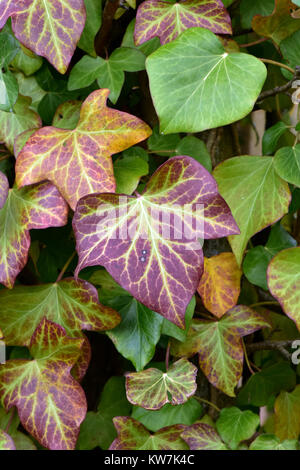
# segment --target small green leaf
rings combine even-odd
[[[252,437],[260,423],[259,416],[248,410],[246,411],[242,411],[236,407],[229,408],[223,408],[220,413],[220,415],[216,423],[217,430],[224,441],[229,445],[231,449],[235,450],[239,443]]]
[[[293,147],[283,147],[278,150],[275,155],[274,160],[274,166],[276,171],[280,177],[289,183],[295,185],[299,187],[300,185],[300,144]]]
[[[16,102],[18,95],[19,90],[17,81],[14,75],[9,71],[3,72],[0,68],[0,110],[5,111],[11,111]]]
[[[275,0],[262,0],[264,1],[258,0],[242,0],[240,4],[241,24],[244,29],[251,29],[251,23],[254,16],[258,14],[263,15],[269,15],[273,12],[274,8]]]
[[[210,154],[209,154],[205,144],[202,140],[196,137],[192,136],[185,136],[176,147],[176,155],[187,155],[192,157],[205,167],[210,173],[212,169],[212,164]]]
[[[102,0],[84,0],[86,11],[86,19],[85,26],[77,46],[84,51],[93,56],[96,57],[96,54],[94,44],[95,37],[97,33],[100,29],[102,22]]]
[[[149,410],[157,410],[167,403],[178,405],[186,402],[195,392],[197,387],[196,382],[197,368],[187,360],[182,358],[171,365],[167,372],[163,372],[158,369],[152,368],[139,372],[126,374],[126,388],[127,398],[132,404],[137,405]]]
[[[138,185],[141,177],[147,175],[149,171],[149,167],[147,162],[142,158],[138,156],[130,156],[128,157],[124,157],[117,160],[114,165],[114,174],[116,181],[116,192],[122,194],[126,194],[130,195],[134,192]]]
[[[264,451],[269,450],[273,451],[276,450],[299,450],[299,445],[297,440],[288,440],[280,441],[280,439],[274,435],[270,434],[262,434],[257,437],[251,444],[248,450],[253,450],[257,451],[262,450]]]
[[[298,439],[300,432],[300,385],[297,385],[293,392],[289,393],[285,391],[281,391],[275,402],[275,413],[274,430],[275,434],[280,440],[291,439]]]
[[[266,130],[263,136],[262,143],[262,149],[263,155],[272,155],[276,149],[277,144],[280,138],[286,131],[291,126],[289,126],[282,121],[279,121],[274,125]]]

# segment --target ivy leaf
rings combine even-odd
[[[289,183],[295,185],[299,187],[300,185],[300,144],[293,147],[283,147],[278,150],[275,155],[274,160],[274,166],[276,171],[280,177]]]
[[[236,407],[232,407],[228,408],[223,408],[220,413],[220,415],[216,423],[217,430],[224,441],[229,445],[231,449],[236,450],[239,443],[252,437],[260,423],[259,415],[254,414],[251,410],[242,411]]]
[[[96,79],[100,88],[108,88],[110,91],[109,98],[112,103],[116,103],[120,94],[124,83],[125,77],[124,71],[133,72],[145,69],[145,55],[139,50],[125,47],[121,47],[114,50],[108,59],[104,59],[100,57],[92,58],[94,57],[85,56],[74,66],[70,74],[68,85],[68,90],[74,90],[91,85]]]
[[[43,63],[43,59],[41,57],[34,54],[23,46],[22,46],[17,54],[11,64],[14,69],[23,73],[27,77],[33,75],[36,71],[40,69]],[[28,51],[30,54],[29,56]]]
[[[275,413],[274,430],[277,437],[282,441],[286,439],[298,439],[300,432],[300,387],[298,384],[293,392],[289,393],[285,391],[281,391],[275,402],[274,409],[275,409]]]
[[[200,139],[194,136],[190,135],[183,138],[177,146],[176,149],[176,155],[187,155],[192,157],[205,167],[210,173],[212,169],[212,164],[210,155],[208,151],[204,142]]]
[[[182,439],[186,442],[191,450],[214,450],[212,451],[221,450],[229,450],[226,446],[222,441],[220,437],[213,427],[207,424],[203,423],[197,423],[193,425],[186,428],[181,435]]]
[[[80,110],[82,105],[81,101],[74,100],[70,100],[63,103],[59,105],[55,113],[53,118],[52,125],[61,129],[67,129],[71,130],[76,127],[80,118]]]
[[[16,450],[15,444],[12,438],[5,432],[1,429],[0,430],[0,451],[9,450]]]
[[[159,315],[138,302],[132,297],[128,295],[116,296],[110,301],[106,303],[119,312],[122,318],[121,322],[116,328],[106,333],[113,342],[116,348],[120,353],[124,357],[132,362],[137,371],[141,371],[152,358],[155,352],[155,347],[160,338],[163,324],[163,318]]]
[[[17,136],[27,130],[33,128],[39,128],[42,124],[41,120],[37,113],[30,108],[31,98],[25,96],[19,95],[17,100],[13,107],[12,111],[6,112],[0,110],[0,140],[3,141],[12,154],[14,151],[14,141]]]
[[[252,109],[265,81],[267,73],[264,64],[254,56],[242,53],[227,53],[218,37],[208,30],[201,28],[190,28],[173,41],[161,47],[147,58],[146,67],[150,82],[150,90],[156,111],[159,117],[161,131],[166,134],[181,132],[193,133],[229,124],[245,117]]]
[[[233,237],[229,237],[229,241],[240,267],[243,255],[249,239],[256,233],[280,219],[283,215],[287,213],[291,197],[288,185],[275,173],[273,157],[243,156],[230,158],[216,167],[213,174],[218,184],[219,190],[231,209],[241,231],[240,235]]]
[[[86,196],[78,203],[73,222],[79,257],[76,276],[83,267],[102,264],[119,284],[150,309],[161,314],[180,327],[184,329],[184,317],[187,306],[198,285],[202,272],[203,254],[198,238],[217,238],[239,231],[223,199],[219,196],[216,183],[209,173],[194,159],[187,157],[174,157],[162,165],[153,175],[142,194],[135,197],[128,197],[115,194],[105,194]],[[184,223],[186,233],[180,233],[184,217],[189,217],[189,224]],[[168,220],[167,232],[159,220]],[[201,204],[201,215],[197,209],[197,204]],[[105,215],[105,224],[99,223],[102,219]]]
[[[230,396],[235,396],[234,389],[238,382],[242,374],[243,361],[244,353],[243,352],[242,337],[250,334],[259,329],[270,325],[262,316],[253,310],[245,306],[239,305],[229,310],[219,321],[193,320],[185,343],[175,342],[172,343],[171,350],[172,355],[179,357],[183,356],[190,357],[199,352],[199,365],[211,384]]]
[[[15,56],[18,52],[20,47],[19,43],[10,32],[4,30],[0,32],[1,51],[0,64],[1,68],[7,68],[8,66],[13,60]]]
[[[0,110],[5,111],[10,111],[16,103],[18,96],[19,89],[18,88],[18,83],[14,75],[9,71],[5,71],[4,69],[0,69]]]
[[[79,123],[74,130],[59,129],[51,126],[42,128],[34,133],[28,141],[18,156],[16,167],[16,181],[18,186],[22,186],[35,183],[47,179],[54,183],[74,210],[78,200],[86,194],[111,191],[115,191],[115,185],[111,155],[127,148],[148,137],[151,132],[150,128],[139,119],[131,115],[106,107],[106,101],[110,90],[102,89],[91,93],[82,105]]]
[[[30,239],[29,230],[64,226],[67,222],[68,207],[56,188],[47,181],[38,185],[20,189],[14,188],[9,191],[5,205],[0,211],[0,282],[7,287],[12,288],[16,277],[26,264],[30,245]]]
[[[79,355],[83,339],[72,339],[67,337],[63,328],[45,319],[36,328],[30,344],[30,353],[34,360],[10,360],[0,366],[0,395],[3,404],[8,411],[13,405],[17,407],[22,426],[44,446],[52,450],[70,450],[75,447],[80,425],[86,414],[86,401],[84,393],[81,387],[69,374]]]
[[[152,436],[142,424],[132,418],[119,416],[114,418],[113,421],[118,434],[118,438],[114,440],[110,447],[110,450],[187,450],[188,448],[184,441],[180,437],[185,427],[184,425],[179,425],[169,426],[161,429]]]
[[[138,156],[126,156],[122,158],[117,160],[114,165],[114,174],[116,181],[116,192],[122,194],[132,194],[138,186],[139,181],[142,176],[147,175],[149,171],[149,167],[147,162],[142,158]]]
[[[77,46],[84,51],[93,56],[96,57],[96,54],[94,45],[95,37],[97,33],[100,29],[102,22],[102,0],[84,0],[85,7],[86,11],[86,19],[84,28]]]
[[[0,172],[0,209],[2,209],[6,202],[9,190],[9,184],[6,176],[4,173]]]
[[[299,446],[297,440],[285,440],[281,442],[279,438],[274,435],[270,434],[260,434],[251,444],[248,450],[264,450],[262,451],[270,450],[274,451],[275,450],[299,450]]]
[[[281,41],[292,34],[296,31],[300,29],[300,19],[294,19],[291,15],[291,10],[295,8],[292,2],[288,0],[275,0],[275,8],[272,14],[268,16],[257,15],[253,18],[252,23],[252,29],[259,35],[267,38],[271,38],[276,44],[280,44]]]
[[[219,318],[231,308],[236,305],[240,292],[240,283],[242,272],[236,262],[234,255],[228,252],[217,255],[210,258],[204,258],[204,272],[197,290],[201,297],[205,307],[212,313]]]
[[[84,27],[86,17],[84,4],[83,0],[72,0],[67,3],[62,0],[25,0],[21,2],[17,0],[0,0],[0,28],[1,30],[10,16],[12,23],[12,29],[17,39],[29,49],[44,57],[61,73],[65,73],[75,50],[76,46]]]
[[[232,34],[231,22],[230,17],[220,0],[182,0],[177,3],[159,0],[147,0],[140,5],[137,11],[134,35],[135,44],[139,45],[157,36],[160,38],[161,44],[165,44],[174,40],[177,36],[188,28],[195,27],[202,27],[210,30],[217,34]]]
[[[277,144],[281,136],[291,127],[282,121],[279,121],[274,125],[267,129],[264,133],[262,141],[262,149],[263,155],[272,155],[276,149]]]
[[[260,0],[242,0],[240,4],[241,22],[241,26],[245,29],[251,29],[251,23],[254,16],[259,14],[264,16],[269,15],[273,12],[274,8],[275,0],[264,0],[263,2]]]
[[[12,291],[0,290],[0,297],[3,307],[0,313],[0,322],[5,338],[6,344],[13,345],[28,346],[35,329],[43,317],[62,326],[70,337],[77,337],[80,330],[86,330],[101,331],[113,328],[119,323],[120,317],[112,308],[102,306],[99,302],[97,291],[94,286],[84,280],[68,278],[53,284],[30,286],[16,286]]]
[[[258,286],[268,291],[267,276],[267,268],[272,258],[280,251],[286,248],[289,248],[297,245],[296,240],[277,222],[272,228],[267,242],[265,246],[258,245],[248,250],[243,263],[243,271],[248,280],[253,284]]]
[[[80,432],[77,444],[77,449],[82,450],[89,450],[99,446],[103,449],[108,449],[108,448],[117,435],[112,421],[115,416],[121,413],[128,414],[131,410],[131,406],[126,399],[125,386],[125,377],[116,377],[112,376],[106,383],[103,389],[98,407],[97,412],[88,412],[87,415],[80,428]]]
[[[163,406],[160,410],[146,410],[141,407],[133,407],[132,417],[140,422],[148,429],[155,432],[163,427],[178,424],[192,425],[197,419],[199,419],[202,413],[202,407],[198,400],[191,398],[188,401],[181,405],[174,406],[168,403]]]
[[[283,40],[280,44],[280,50],[285,60],[285,62],[287,62],[290,67],[294,69],[299,63],[300,59],[299,49],[300,41],[300,30],[298,30],[290,36]],[[290,72],[284,71],[287,73],[289,78],[292,78],[292,74]]]
[[[272,395],[276,395],[282,390],[286,390],[293,389],[296,384],[296,375],[287,362],[279,362],[259,372],[252,375],[246,384],[238,394],[238,404],[244,406],[251,405],[261,407],[267,405]]]
[[[165,373],[158,369],[152,368],[139,372],[126,374],[126,392],[128,401],[133,404],[137,405],[149,410],[157,410],[167,403],[171,403],[177,405],[184,403],[195,393],[197,387],[196,382],[197,368],[187,360],[183,358],[172,364],[170,368]]]
[[[267,272],[268,284],[271,294],[278,300],[284,311],[296,324],[300,331],[300,319],[299,304],[300,300],[299,296],[300,278],[300,247],[295,247],[280,251],[270,263]]]

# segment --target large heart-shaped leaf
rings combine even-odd
[[[267,271],[268,285],[271,293],[280,303],[284,311],[296,324],[300,331],[300,314],[299,310],[300,298],[300,247],[295,247],[283,250],[276,255],[270,263]]]
[[[0,140],[3,141],[12,154],[14,151],[14,143],[17,136],[27,130],[33,128],[39,128],[42,124],[41,120],[37,113],[30,108],[31,98],[25,96],[19,95],[18,99],[14,105],[12,110],[8,112],[0,110]]]
[[[20,189],[14,188],[9,191],[5,205],[0,211],[0,282],[9,288],[13,287],[14,281],[27,262],[28,252],[30,245],[30,239],[29,230],[64,226],[67,222],[68,207],[58,191],[51,183],[45,182],[38,185],[28,187]]]
[[[190,450],[228,450],[226,446],[222,441],[220,437],[216,431],[213,427],[207,424],[203,423],[197,423],[193,425],[186,428],[181,435],[182,439],[189,445]]]
[[[62,0],[0,0],[0,29],[4,26],[8,18],[11,17],[12,23],[12,28],[15,35],[26,47],[32,50],[37,54],[46,57],[48,61],[62,73],[66,72],[68,66],[85,25],[85,9],[83,0],[70,0],[66,2]]]
[[[7,410],[14,406],[17,407],[21,423],[28,432],[44,446],[53,450],[69,450],[75,447],[80,425],[86,415],[86,400],[83,390],[70,374],[71,369],[78,359],[83,339],[72,339],[67,337],[63,328],[44,319],[36,329],[30,343],[30,350],[33,360],[12,359],[0,366],[0,396],[3,404]]]
[[[240,281],[242,273],[237,264],[234,256],[231,252],[227,252],[208,258],[204,258],[204,272],[197,289],[201,297],[205,307],[211,312],[218,317],[220,317],[230,309],[236,305],[240,292]]]
[[[78,203],[73,222],[79,257],[76,276],[83,267],[102,264],[122,287],[152,310],[161,314],[180,327],[184,327],[184,317],[187,306],[198,285],[202,273],[203,257],[199,238],[216,238],[239,232],[225,201],[219,196],[216,183],[210,174],[200,164],[190,157],[175,157],[170,159],[155,172],[142,194],[135,197],[113,194],[103,194],[86,196]]]
[[[229,237],[229,241],[236,258],[239,265],[241,265],[243,254],[250,238],[256,233],[280,219],[283,215],[287,213],[291,197],[289,188],[287,183],[282,180],[277,174],[274,168],[274,161],[272,157],[241,156],[229,159],[222,163],[216,167],[213,174],[217,181],[220,192],[230,207],[235,218],[240,228],[241,234],[234,237]]]
[[[245,53],[227,53],[218,37],[210,31],[202,28],[190,28],[173,41],[161,47],[146,59],[146,68],[149,76],[151,93],[155,108],[159,117],[161,131],[166,134],[178,132],[196,132],[229,124],[246,116],[252,109],[266,78],[266,68],[262,62],[255,57]]]
[[[220,0],[182,0],[178,2],[173,2],[158,0],[147,0],[139,6],[136,17],[134,37],[137,46],[157,36],[160,38],[161,44],[165,44],[176,39],[178,35],[188,28],[195,27],[202,27],[210,30],[217,34],[231,34],[232,32],[230,17]]]
[[[114,440],[110,447],[110,450],[185,450],[189,448],[181,438],[181,433],[185,430],[185,425],[175,425],[163,428],[158,431],[154,434],[151,434],[142,424],[130,417],[119,417],[114,417],[113,421],[119,437]]]
[[[16,181],[19,187],[48,179],[56,185],[69,204],[74,210],[78,200],[85,195],[98,192],[115,191],[115,183],[111,155],[127,148],[148,137],[151,133],[150,128],[141,120],[131,115],[106,107],[106,102],[109,92],[106,88],[91,93],[82,105],[79,122],[75,130],[59,129],[51,126],[45,127],[35,132],[29,139],[18,156],[16,167]]]
[[[119,323],[120,317],[112,308],[103,306],[99,303],[97,291],[91,284],[86,281],[69,278],[53,284],[49,284],[33,286],[16,286],[12,291],[0,290],[0,302],[3,307],[0,313],[0,324],[5,336],[6,344],[28,346],[34,331],[42,319],[44,317],[64,327],[69,336],[76,337],[81,330],[88,330],[101,331],[113,328]]]
[[[9,184],[6,175],[1,172],[0,173],[0,208],[1,210],[6,201],[8,194],[9,188]]]
[[[126,373],[126,388],[127,398],[132,404],[137,405],[150,410],[157,410],[167,403],[171,403],[174,405],[178,405],[187,401],[189,397],[195,393],[197,387],[196,382],[197,368],[187,360],[182,358],[176,362],[169,368],[167,372],[162,372],[161,370],[154,368],[147,369],[136,373]]]
[[[193,320],[188,335],[187,340],[183,343],[173,341],[171,350],[172,354],[177,357],[184,356],[190,357],[198,352],[200,366],[210,383],[230,396],[235,396],[234,389],[238,382],[242,374],[243,360],[244,355],[243,350],[242,337],[250,334],[259,329],[270,325],[261,315],[248,307],[240,305],[228,311],[219,321]]]
[[[296,8],[292,1],[288,0],[275,0],[275,9],[270,16],[255,15],[252,21],[252,27],[255,32],[261,36],[271,38],[276,44],[280,44],[281,41],[295,32],[300,29],[300,19],[296,19],[291,16],[291,11]]]
[[[227,408],[224,408],[221,410],[220,415],[216,423],[217,429],[222,438],[231,448],[235,450],[240,442],[251,438],[255,432],[260,423],[260,420],[258,415],[249,410],[243,411],[236,407],[231,407]]]

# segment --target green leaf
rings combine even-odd
[[[125,387],[125,377],[116,377],[112,376],[106,383],[103,389],[98,407],[96,412],[88,412],[86,417],[82,424],[81,424],[79,437],[77,443],[77,450],[89,450],[99,446],[106,451],[117,435],[116,431],[113,424],[113,417],[117,415],[126,415],[130,413],[131,407],[126,398]]]
[[[199,363],[202,370],[210,382],[210,383],[230,396],[235,396],[234,390],[242,374],[243,362],[243,347],[241,338],[261,328],[270,326],[268,322],[259,314],[248,307],[239,305],[231,309],[218,321],[212,321],[193,319],[186,341],[183,343],[174,341],[171,345],[171,354],[176,357],[190,357],[197,353],[199,354]]]
[[[215,451],[222,450],[228,450],[227,446],[223,443],[220,437],[212,426],[204,423],[197,423],[187,428],[186,428],[182,435],[183,440],[188,444],[191,450],[211,450]]]
[[[30,108],[37,112],[38,106],[40,102],[46,94],[46,93],[38,84],[35,76],[26,77],[23,73],[19,72],[14,74],[18,82],[19,88],[19,94],[29,96],[32,100]]]
[[[266,68],[256,57],[242,53],[236,53],[228,54],[217,37],[211,31],[201,28],[190,28],[173,41],[161,47],[146,59],[146,68],[149,76],[151,93],[156,111],[159,117],[161,131],[167,134],[178,132],[197,132],[229,124],[245,117],[252,109],[266,78]]]
[[[221,410],[220,415],[216,423],[217,429],[222,439],[229,445],[231,449],[235,450],[240,442],[251,438],[255,432],[260,423],[259,416],[248,410],[246,411],[242,411],[236,407],[232,407],[230,408],[224,408]]]
[[[273,257],[280,251],[286,248],[292,247],[297,245],[296,240],[290,236],[288,232],[278,223],[273,226],[268,240],[266,246],[257,246],[249,250],[246,255],[243,264],[243,271],[248,280],[253,284],[263,288],[263,289],[268,290],[267,277],[267,271],[268,265]]]
[[[130,195],[134,192],[138,185],[141,177],[147,175],[149,171],[149,167],[147,162],[142,158],[138,156],[130,156],[128,157],[124,157],[117,160],[114,165],[114,174],[116,181],[116,192],[120,194],[126,194]]]
[[[135,17],[129,24],[124,34],[121,46],[124,47],[128,47],[135,48],[141,51],[146,56],[150,55],[153,52],[160,47],[160,41],[158,37],[156,37],[147,41],[139,46],[136,46],[134,42],[134,32],[136,20],[135,21]]]
[[[11,450],[16,450],[15,444],[11,436],[9,435],[1,429],[0,430],[0,451]]]
[[[274,8],[275,0],[242,0],[240,4],[241,22],[241,26],[245,29],[251,29],[251,25],[253,17],[258,14],[263,15],[269,15],[273,12]]]
[[[99,302],[96,288],[86,281],[67,278],[57,283],[33,286],[17,286],[12,290],[0,290],[0,302],[4,304],[0,314],[0,323],[7,345],[13,345],[28,346],[34,331],[42,319],[44,317],[64,327],[67,333],[71,337],[79,336],[81,330],[88,330],[101,331],[113,328],[120,322],[119,314],[110,308],[102,306]]]
[[[181,438],[181,434],[186,427],[182,425],[169,426],[161,429],[154,434],[151,435],[142,424],[132,418],[119,416],[113,419],[114,424],[118,433],[118,438],[114,440],[109,450],[185,450],[189,448]]]
[[[284,311],[296,324],[300,331],[300,313],[299,309],[300,297],[300,247],[295,247],[280,251],[273,259],[269,265],[267,273],[268,281],[268,285],[271,293],[280,303]]]
[[[264,450],[262,451],[271,450],[271,451],[278,450],[299,450],[299,445],[297,440],[285,440],[281,442],[279,438],[274,435],[270,434],[262,434],[257,437],[250,445],[249,450],[257,450],[255,451]]]
[[[256,233],[275,222],[287,213],[291,197],[288,185],[275,173],[273,157],[246,156],[230,158],[216,167],[213,174],[217,181],[220,192],[228,204],[241,231],[241,235],[229,236],[229,241],[238,263],[240,265],[249,239]]]
[[[5,71],[3,72],[0,68],[0,110],[5,111],[11,111],[17,100],[19,90],[17,81],[13,74],[9,71]]]
[[[173,337],[174,338],[180,341],[185,341],[187,336],[190,324],[193,317],[196,305],[196,299],[194,295],[187,307],[185,314],[185,328],[184,330],[180,328],[176,325],[165,318],[164,319],[162,327],[162,334]]]
[[[58,107],[53,118],[52,126],[64,129],[75,129],[77,125],[80,118],[80,110],[83,102],[74,100],[72,101],[67,101],[58,106]]]
[[[167,403],[159,410],[147,410],[141,407],[133,407],[132,417],[140,422],[151,431],[157,432],[160,428],[177,424],[191,425],[198,419],[199,419],[202,413],[202,406],[195,398],[191,398],[183,404],[174,406],[174,405]]]
[[[185,136],[176,147],[176,155],[187,155],[195,159],[201,164],[211,173],[212,168],[212,164],[210,155],[208,151],[204,142],[200,139],[196,137],[192,136]]]
[[[94,44],[95,37],[97,33],[100,29],[102,22],[102,0],[84,0],[86,11],[86,19],[85,26],[77,46],[84,51],[93,56],[96,57],[96,54]]]
[[[281,391],[275,402],[275,412],[274,431],[276,436],[282,441],[286,439],[298,439],[300,432],[300,385],[297,385],[293,392],[289,393],[285,391]]]
[[[117,349],[124,357],[130,360],[138,371],[142,370],[145,366],[152,358],[155,352],[155,347],[160,339],[163,321],[163,317],[147,308],[129,295],[126,296],[116,297],[108,303],[110,306],[118,311],[122,318],[121,324],[107,333]]]
[[[0,32],[1,55],[0,56],[0,68],[7,68],[18,52],[20,48],[20,44],[15,38],[12,34],[7,31],[4,30]]]
[[[164,157],[172,155],[172,152],[175,156],[177,146],[180,144],[181,140],[179,134],[162,135],[159,131],[158,126],[154,126],[152,135],[147,140],[148,149],[152,152],[160,156],[164,156]]]
[[[184,358],[183,358],[172,364],[170,368],[165,372],[155,368],[151,368],[139,372],[126,374],[126,390],[127,398],[132,405],[137,405],[149,410],[157,410],[167,403],[178,405],[186,402],[195,392],[197,387],[196,382],[197,368]]]
[[[287,362],[280,362],[262,370],[263,371],[253,374],[239,393],[237,401],[238,405],[251,405],[260,407],[267,405],[268,402],[271,396],[276,395],[282,390],[289,390],[294,388],[296,384],[296,375]]]
[[[286,131],[291,126],[289,126],[282,121],[279,121],[274,125],[266,130],[263,136],[262,143],[262,149],[263,155],[272,155],[276,149],[277,144],[280,138]]]
[[[68,85],[68,90],[74,90],[88,86],[92,84],[97,79],[99,87],[104,88],[108,88],[110,92],[109,98],[112,103],[116,103],[120,94],[125,78],[124,71],[133,72],[145,69],[145,55],[137,49],[121,47],[114,50],[110,57],[107,60],[100,57],[94,58],[85,55],[73,68],[70,75]]]
[[[36,55],[32,53],[29,55],[25,52],[23,51],[27,48],[22,47],[17,54],[11,64],[13,68],[25,74],[25,76],[29,76],[33,74],[38,70],[39,70],[43,63],[43,59],[39,56]]]
[[[283,147],[278,150],[275,155],[274,160],[274,166],[276,171],[280,177],[289,183],[295,185],[299,187],[300,185],[300,144],[293,147]]]

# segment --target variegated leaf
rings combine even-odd
[[[83,267],[102,264],[119,284],[150,309],[161,314],[174,323],[183,328],[186,308],[198,285],[202,273],[203,257],[199,238],[216,238],[225,236],[231,233],[238,233],[238,229],[224,200],[219,196],[216,183],[209,173],[196,161],[189,157],[175,157],[170,159],[155,172],[142,194],[135,197],[113,194],[102,194],[86,196],[78,203],[73,222],[79,257],[76,276]]]
[[[119,152],[147,138],[151,133],[150,128],[141,120],[131,115],[107,107],[106,102],[109,92],[106,88],[92,92],[82,105],[79,122],[76,128],[72,130],[56,128],[52,126],[43,127],[34,133],[29,139],[18,156],[16,167],[16,182],[19,187],[48,179],[55,184],[72,208],[75,209],[77,201],[85,195],[98,192],[114,192],[115,184],[111,155]]]
[[[1,210],[6,201],[8,194],[9,188],[9,184],[6,175],[1,172],[0,173],[0,208]]]
[[[186,428],[181,435],[182,439],[186,442],[191,450],[214,450],[212,451],[221,450],[229,450],[226,446],[222,441],[220,437],[216,431],[213,427],[207,424],[203,423],[196,423]]]
[[[9,450],[16,450],[16,448],[13,440],[6,432],[1,429],[0,430],[0,451]]]

